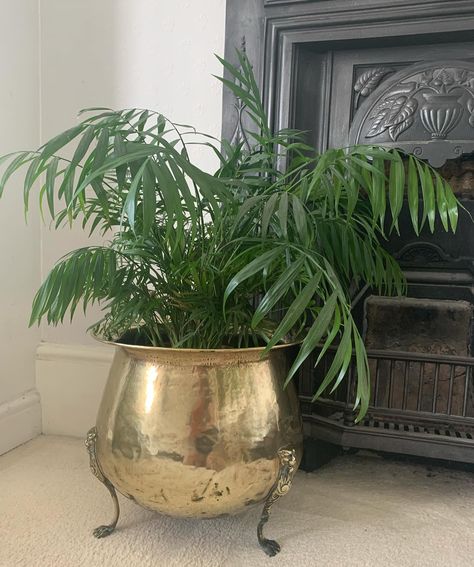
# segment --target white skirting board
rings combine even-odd
[[[19,445],[28,441],[41,433],[41,418],[40,397],[37,390],[33,389],[24,393],[17,398],[6,403],[0,404],[0,454],[3,454]]]
[[[65,435],[84,438],[89,428],[95,425],[96,415],[114,352],[113,347],[92,347],[80,345],[45,343],[41,343],[37,349],[36,364],[36,380],[37,388],[41,397],[42,427],[43,434]]]

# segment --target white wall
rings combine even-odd
[[[42,78],[41,101],[42,140],[45,140],[75,123],[78,110],[89,106],[140,107],[158,110],[174,121],[194,125],[197,129],[219,136],[221,126],[221,85],[210,75],[222,72],[213,53],[223,54],[224,47],[225,0],[86,0],[41,0],[41,56]],[[42,235],[43,249],[43,275],[62,254],[85,243],[85,236],[78,230],[58,233],[45,228]],[[42,328],[42,339],[49,342],[92,344],[85,331],[89,324],[99,318],[97,311],[84,320],[79,315],[72,325],[66,324],[59,328]],[[213,167],[210,153],[196,156],[202,167]]]
[[[87,106],[142,107],[158,110],[176,122],[192,124],[198,129],[219,137],[221,125],[221,86],[211,75],[222,72],[213,53],[222,54],[224,49],[225,0],[51,0],[41,0],[41,136],[43,141],[74,124],[78,110]],[[42,327],[43,344],[38,351],[37,380],[42,400],[44,432],[77,435],[84,435],[88,427],[92,426],[106,377],[110,353],[94,344],[84,330],[100,316],[95,311],[86,318],[78,317],[73,324],[55,328]],[[85,236],[78,230],[55,232],[42,227],[42,275],[64,253],[85,243]],[[216,164],[210,153],[198,153],[194,156],[202,167],[211,169]],[[89,351],[81,345],[89,345]]]
[[[15,176],[0,202],[0,416],[0,454],[40,432],[39,398],[35,391],[34,364],[34,355],[40,336],[38,328],[28,329],[29,312],[32,298],[40,280],[39,272],[40,252],[39,224],[37,215],[30,216],[28,227],[24,222],[22,198],[22,187],[19,179]],[[39,142],[39,98],[38,13],[37,0],[0,0],[0,83],[0,155],[17,150],[37,147]]]

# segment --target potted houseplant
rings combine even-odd
[[[114,530],[119,512],[116,489],[146,507],[176,516],[206,517],[238,512],[249,505],[265,502],[257,538],[267,554],[274,555],[279,549],[278,543],[263,538],[262,529],[273,501],[288,490],[301,456],[301,423],[291,379],[312,350],[320,348],[317,364],[331,345],[335,350],[334,360],[315,396],[339,385],[354,357],[357,371],[357,406],[362,417],[369,401],[369,372],[363,341],[350,313],[351,296],[362,282],[386,294],[405,292],[405,280],[397,263],[381,244],[388,233],[398,229],[398,219],[405,200],[416,232],[426,223],[433,232],[437,214],[445,230],[456,230],[459,205],[447,183],[429,165],[395,150],[363,146],[330,150],[320,156],[304,143],[302,133],[294,131],[271,132],[249,61],[240,51],[238,67],[221,59],[230,79],[220,79],[234,92],[250,124],[235,145],[203,136],[189,127],[176,125],[158,113],[146,110],[88,109],[82,122],[45,143],[39,150],[3,157],[6,167],[0,182],[0,195],[13,172],[25,167],[24,193],[26,211],[31,191],[39,181],[41,210],[47,209],[56,227],[81,221],[85,231],[103,233],[109,242],[72,251],[53,267],[34,298],[31,322],[61,323],[66,315],[97,301],[103,306],[104,316],[94,327],[95,336],[118,347],[97,419],[86,440],[93,472],[108,488],[116,504],[113,522],[94,531],[99,538]],[[194,142],[204,144],[219,157],[219,169],[212,175],[201,170],[190,161],[187,147]],[[290,369],[284,350],[297,349]],[[68,160],[58,155],[68,145],[74,146]]]

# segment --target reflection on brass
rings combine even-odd
[[[277,452],[280,458],[281,466],[278,477],[265,502],[260,521],[257,528],[257,535],[259,543],[267,555],[272,556],[276,555],[281,550],[280,545],[276,541],[267,539],[263,537],[263,528],[269,519],[269,513],[273,503],[281,497],[287,494],[291,487],[292,481],[297,468],[297,464],[295,450],[289,450],[283,449]]]
[[[212,517],[237,513],[264,501],[282,478],[281,469],[288,470],[284,455],[291,453],[293,471],[298,467],[302,450],[302,428],[297,399],[293,385],[282,387],[288,368],[286,345],[277,347],[263,357],[261,348],[211,350],[176,349],[117,345],[116,352],[97,418],[96,455],[103,476],[120,492],[146,508],[176,517]]]
[[[106,486],[110,493],[114,504],[114,517],[112,522],[107,525],[102,525],[93,530],[93,535],[98,538],[105,537],[114,531],[118,521],[120,510],[117,496],[114,487],[110,482],[103,474],[98,464],[96,456],[96,442],[97,436],[96,427],[92,427],[89,431],[86,438],[85,443],[89,454],[91,471],[98,479],[101,482]]]

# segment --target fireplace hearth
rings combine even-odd
[[[400,148],[430,162],[449,182],[467,210],[461,216],[456,237],[437,230],[435,238],[426,230],[418,237],[413,233],[408,216],[401,223],[401,236],[391,238],[386,246],[399,260],[408,281],[407,298],[375,297],[369,288],[361,290],[353,307],[367,346],[371,372],[371,402],[366,419],[356,424],[353,410],[356,369],[351,366],[347,382],[332,394],[313,402],[312,396],[332,360],[330,350],[319,367],[314,369],[317,351],[300,372],[299,389],[306,436],[334,443],[347,448],[365,448],[474,463],[474,224],[468,214],[474,215],[474,4],[471,0],[448,2],[437,0],[357,0],[228,0],[226,50],[228,58],[245,34],[247,51],[261,80],[267,107],[275,128],[294,127],[308,132],[308,141],[322,151],[351,144],[376,144]],[[224,135],[231,140],[237,121],[235,101],[224,94]]]

